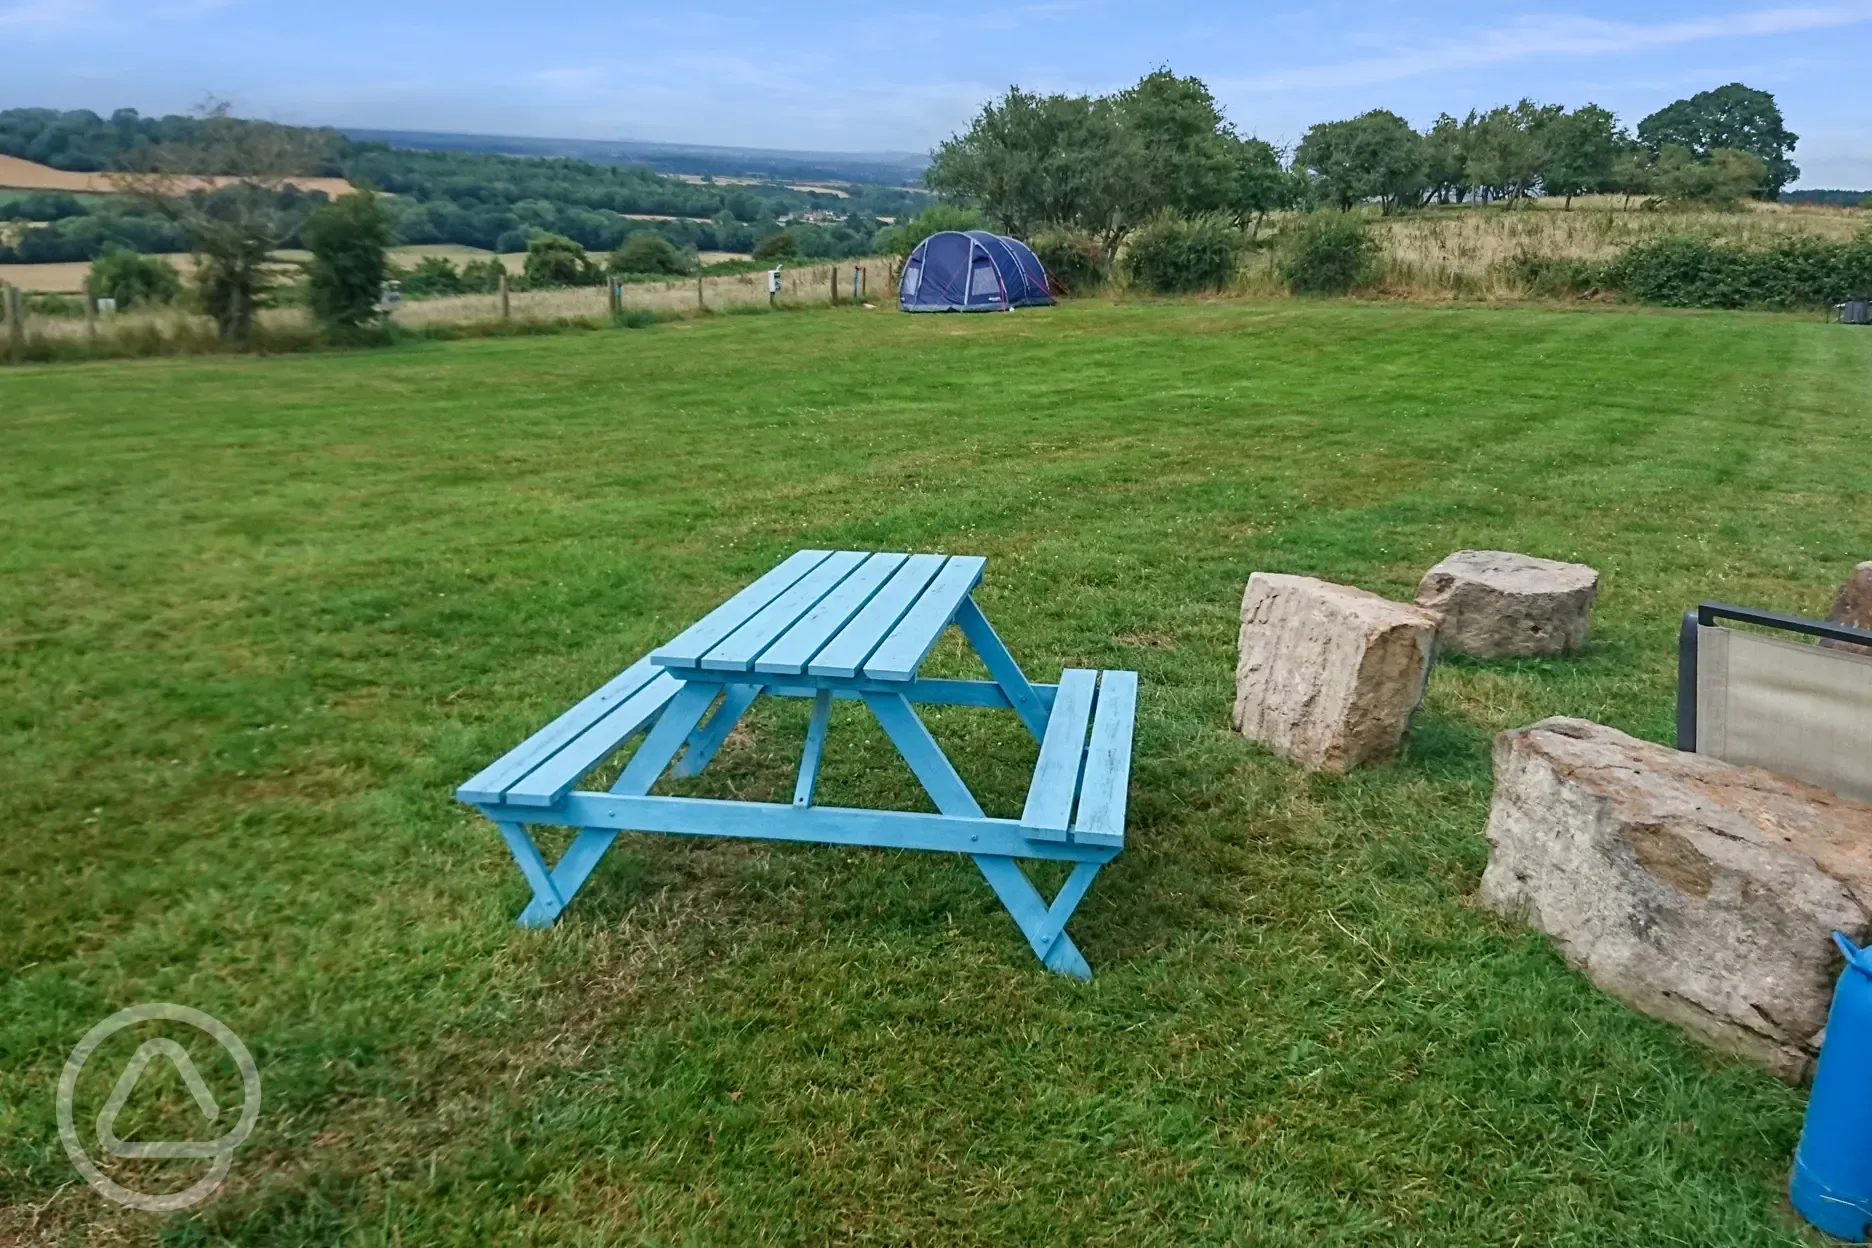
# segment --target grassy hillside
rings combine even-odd
[[[0,381],[0,820],[0,1241],[213,1243],[1799,1244],[1781,1194],[1802,1095],[1598,994],[1539,937],[1475,907],[1493,732],[1561,712],[1668,737],[1677,614],[1703,596],[1813,613],[1872,542],[1872,334],[1789,317],[1238,302],[1075,306],[972,319],[837,313],[715,319],[612,334],[423,345],[368,354],[12,368]],[[1098,978],[1087,985],[1043,974],[966,859],[626,836],[555,931],[512,927],[527,892],[492,829],[449,797],[458,781],[788,552],[808,544],[986,553],[983,605],[1029,673],[1128,665],[1144,678],[1129,844],[1073,921]],[[1403,760],[1343,779],[1305,775],[1227,732],[1239,593],[1255,568],[1312,573],[1407,597],[1428,564],[1465,545],[1590,561],[1606,577],[1590,650],[1566,662],[1442,663]],[[144,999],[206,1008],[246,1037],[266,1078],[262,1119],[214,1204],[164,1220],[107,1207],[76,1180],[53,1134],[52,1087],[67,1050],[95,1020]],[[933,726],[994,814],[1017,811],[1035,750],[1010,715],[954,710]],[[821,800],[921,807],[919,791],[873,728],[843,706],[835,716]],[[805,710],[762,707],[699,788],[757,798],[789,793]],[[195,1109],[174,1089],[146,1121],[184,1135]]]

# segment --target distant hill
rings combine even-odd
[[[819,152],[676,144],[630,140],[591,140],[525,137],[340,127],[340,132],[353,140],[386,143],[396,148],[543,157],[569,157],[600,164],[645,164],[663,173],[786,180],[839,181],[899,186],[917,185],[928,162],[927,156],[903,152]]]
[[[1834,204],[1847,206],[1857,206],[1868,197],[1872,197],[1872,192],[1864,191],[1828,189],[1782,191],[1779,197],[1781,203]]]

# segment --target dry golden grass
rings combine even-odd
[[[0,154],[0,189],[48,190],[105,194],[120,193],[123,189],[112,174],[65,171],[15,157]],[[303,191],[322,191],[333,198],[349,193],[355,188],[344,178],[304,176],[285,180]],[[228,177],[189,176],[175,180],[175,190],[189,190],[225,184],[236,180]]]
[[[90,269],[90,261],[35,264],[0,264],[0,282],[13,284],[28,292],[37,293],[64,293],[75,294],[81,292]]]
[[[510,292],[510,313],[516,321],[549,321],[570,318],[602,318],[608,315],[606,289],[599,287]],[[407,302],[394,314],[397,322],[411,327],[444,323],[477,323],[499,318],[498,295],[468,295]],[[784,267],[781,300],[790,306],[831,302],[832,270],[837,269],[840,300],[850,300],[853,261]],[[628,283],[623,289],[624,307],[663,313],[687,313],[697,309],[697,280],[692,276],[661,281]],[[702,302],[709,310],[767,303],[765,270],[743,274],[702,277]],[[855,262],[867,268],[867,300],[888,299],[888,260],[873,258]]]
[[[1763,247],[1787,237],[1810,236],[1840,243],[1872,223],[1872,214],[1860,209],[1817,205],[1749,204],[1735,211],[1627,209],[1618,197],[1582,197],[1568,211],[1560,201],[1532,200],[1513,208],[1498,206],[1435,207],[1405,216],[1370,219],[1381,248],[1379,292],[1406,298],[1517,299],[1530,293],[1514,264],[1522,257],[1607,263],[1635,242],[1672,235],[1687,235],[1729,245]],[[1264,249],[1248,258],[1234,292],[1261,296],[1281,293],[1276,252]]]

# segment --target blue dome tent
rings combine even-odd
[[[1052,304],[1046,274],[1035,253],[1020,241],[981,230],[938,232],[919,243],[907,260],[900,283],[900,309],[912,312],[949,311],[999,311],[1023,306]]]

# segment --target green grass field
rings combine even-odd
[[[1803,1095],[1599,994],[1538,936],[1476,907],[1494,732],[1562,712],[1669,739],[1677,615],[1702,596],[1817,614],[1853,561],[1872,556],[1872,334],[1792,318],[1299,302],[1085,305],[968,320],[848,310],[293,358],[156,361],[0,371],[0,1226],[0,1241],[280,1244],[1805,1244],[1782,1193]],[[1136,667],[1144,678],[1127,850],[1100,878],[1072,928],[1097,974],[1090,984],[1045,975],[966,858],[625,836],[556,930],[513,928],[528,893],[492,828],[450,798],[455,784],[783,555],[805,545],[986,553],[983,606],[1031,675],[1052,680],[1063,665]],[[1605,577],[1590,650],[1566,662],[1442,663],[1401,761],[1342,779],[1306,775],[1227,731],[1240,593],[1251,570],[1308,572],[1408,598],[1429,563],[1467,545],[1590,561]],[[107,1013],[149,999],[208,1009],[247,1039],[266,1080],[261,1122],[213,1203],[167,1217],[117,1210],[79,1183],[54,1134],[53,1088],[66,1052]],[[1011,714],[950,709],[933,726],[993,814],[1017,813],[1035,751]],[[693,791],[767,798],[790,794],[805,707],[761,707]],[[928,808],[879,732],[840,706],[819,800]],[[138,1120],[202,1133],[176,1082]],[[93,1115],[115,1074],[86,1072],[79,1118]],[[966,670],[947,642],[934,669]]]

